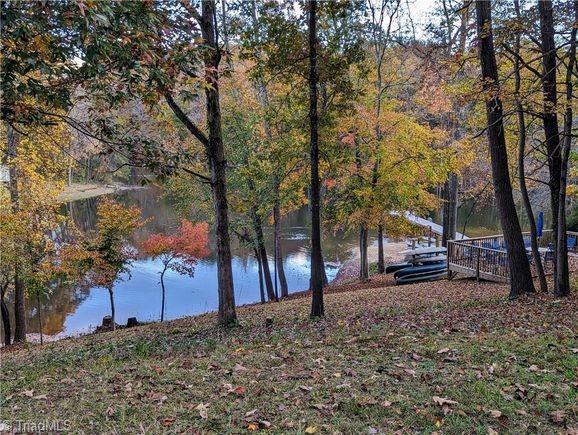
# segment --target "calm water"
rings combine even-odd
[[[95,287],[68,286],[57,289],[43,304],[44,334],[64,336],[93,330],[110,311],[109,295],[106,289]],[[114,286],[117,323],[124,324],[128,317],[136,317],[140,321],[151,321],[160,319],[161,291],[159,281],[160,262],[141,255],[132,265],[130,276],[123,276]],[[218,306],[216,257],[214,253],[199,262],[193,278],[179,275],[169,270],[165,276],[167,291],[165,316],[167,320],[216,310]],[[309,236],[310,232],[309,213],[306,207],[283,218],[281,226],[281,245],[284,257],[285,271],[290,292],[300,291],[308,288],[309,280],[310,253]],[[150,188],[131,190],[115,195],[115,199],[124,204],[139,206],[144,218],[151,218],[149,222],[132,236],[131,242],[136,247],[152,233],[169,232],[179,225],[180,218],[168,199],[155,187]],[[232,240],[235,294],[238,305],[260,301],[258,274],[258,265],[253,256],[252,251],[240,245],[234,236]],[[470,214],[470,206],[465,204],[458,209],[458,231],[462,231],[467,218],[466,234],[474,236],[500,233],[499,222],[495,207],[489,206],[481,208]],[[357,247],[357,234],[324,234],[323,249],[327,275],[330,281],[336,276],[339,264],[350,258],[352,248]],[[82,232],[93,229],[96,223],[96,208],[99,198],[93,198],[69,203],[66,207],[68,213]],[[35,301],[28,301],[28,324],[30,333],[39,332],[38,319]],[[272,228],[265,228],[266,241],[269,253],[273,253]],[[273,274],[273,257],[269,258],[270,269]],[[439,222],[439,217],[432,216],[433,220]],[[370,243],[377,243],[374,237]]]
[[[110,311],[109,295],[105,288],[64,287],[55,291],[43,305],[44,333],[67,335],[89,331],[95,328]],[[132,264],[130,277],[124,276],[114,284],[114,292],[117,323],[122,324],[130,317],[136,317],[140,321],[158,320],[160,316],[161,292],[159,282],[160,261],[141,256]],[[216,310],[218,306],[216,256],[214,251],[210,256],[198,262],[194,278],[182,276],[169,270],[165,275],[167,293],[165,313],[165,320]],[[308,210],[304,208],[284,218],[281,225],[282,247],[286,275],[290,292],[308,289],[310,258],[309,236],[310,230]],[[139,205],[144,218],[152,218],[145,226],[134,234],[131,241],[136,247],[152,233],[169,232],[179,225],[179,217],[169,201],[153,187],[122,192],[114,197],[121,203]],[[232,238],[233,268],[236,302],[240,305],[259,301],[258,265],[251,251]],[[332,263],[325,268],[330,282],[338,271],[337,265],[348,259],[357,240],[355,234],[325,234],[323,244],[325,262]],[[67,212],[82,231],[93,229],[96,222],[96,208],[99,198],[86,199],[67,204]],[[38,332],[38,320],[35,305],[31,300],[28,305],[30,332]],[[272,228],[265,228],[268,253],[273,253]],[[273,259],[271,255],[269,263],[273,274]]]

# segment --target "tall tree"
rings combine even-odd
[[[531,203],[526,182],[525,165],[526,143],[526,128],[525,113],[520,92],[521,92],[521,66],[519,57],[521,45],[521,37],[522,27],[519,0],[514,0],[514,5],[517,23],[516,22],[515,51],[518,57],[514,60],[515,96],[515,103],[518,126],[518,172],[520,189],[530,228],[530,238],[532,254],[540,285],[540,289],[543,293],[548,291],[548,287],[540,253],[538,247],[538,239],[536,222]]]
[[[540,47],[542,55],[542,73],[543,107],[542,117],[544,130],[549,172],[549,184],[552,215],[552,229],[554,237],[555,252],[558,252],[559,206],[560,192],[561,160],[561,153],[557,111],[557,54],[554,36],[554,25],[552,0],[538,1],[541,40]],[[557,265],[555,262],[554,267],[555,283],[557,272]]]
[[[509,265],[511,286],[510,293],[510,298],[516,298],[522,294],[534,291],[534,286],[512,192],[503,122],[503,113],[492,31],[491,12],[491,3],[483,0],[476,0],[477,30],[479,42],[479,55],[482,72],[482,83],[485,96],[487,123],[487,135],[491,161],[494,190],[499,212],[502,229],[506,246]]]
[[[9,167],[9,187],[12,210],[15,214],[19,212],[20,208],[19,177],[19,172],[18,167],[15,161],[18,156],[18,150],[20,135],[11,125],[7,125],[7,149],[6,154]],[[14,308],[15,318],[14,341],[18,342],[22,342],[26,341],[26,318],[25,295],[25,287],[21,275],[19,262],[15,262],[13,274],[14,290]]]
[[[204,147],[210,172],[210,177],[215,215],[215,227],[217,251],[217,263],[219,306],[218,313],[219,323],[226,326],[237,323],[232,267],[232,257],[230,244],[229,223],[226,178],[226,162],[222,134],[220,100],[219,93],[219,67],[222,57],[222,53],[218,39],[216,5],[214,0],[201,1],[201,14],[187,2],[183,5],[200,26],[203,45],[207,48],[203,51],[204,89],[206,104],[206,120],[208,135],[203,132],[189,117],[175,100],[172,93],[167,91],[164,95],[166,102],[179,120]],[[183,72],[198,80],[196,72],[189,70],[190,66],[187,61],[183,66]],[[166,64],[165,75],[171,66]]]
[[[29,296],[39,288],[38,283],[45,280],[40,278],[47,275],[43,267],[48,257],[52,256],[55,248],[50,236],[59,231],[59,226],[63,221],[57,196],[63,186],[62,179],[65,173],[66,161],[62,150],[70,140],[66,129],[63,125],[48,127],[42,132],[28,129],[27,134],[21,134],[9,125],[1,133],[8,146],[5,162],[9,169],[10,179],[8,186],[9,195],[0,195],[0,238],[2,245],[2,258],[0,270],[2,290],[3,295],[12,286],[15,304],[15,341],[26,341],[26,326],[25,291]]]
[[[224,325],[236,324],[235,299],[233,281],[231,248],[230,242],[226,185],[226,163],[222,138],[219,93],[219,65],[221,58],[221,53],[217,38],[218,37],[215,2],[204,0],[202,4],[202,15],[199,21],[203,38],[210,49],[206,51],[204,56],[205,78],[208,85],[205,90],[206,102],[207,124],[209,132],[209,138],[207,152],[211,174],[211,178],[215,208],[218,261],[219,310],[219,322]]]
[[[565,100],[564,126],[563,135],[561,143],[561,166],[560,175],[557,244],[556,260],[557,274],[555,277],[555,294],[558,296],[567,296],[570,292],[567,237],[566,218],[566,195],[568,172],[568,164],[572,143],[573,111],[573,89],[575,81],[576,52],[578,24],[578,1],[574,0],[573,4],[574,14],[574,21],[571,32],[570,41],[570,47],[567,53],[568,59],[565,81],[566,91]]]
[[[288,296],[288,287],[287,280],[285,275],[283,257],[280,240],[280,222],[281,216],[280,185],[281,181],[278,172],[279,168],[275,167],[272,176],[273,198],[273,214],[274,236],[275,284],[277,287],[277,274],[279,279],[281,298]],[[268,114],[270,109],[269,96],[269,90],[261,74],[255,74],[255,85],[259,101],[263,111],[263,128],[266,139],[271,143],[273,140],[273,136]],[[251,5],[252,26],[253,24],[255,42],[257,46],[261,45],[256,1],[252,0]],[[255,55],[258,59],[261,55],[261,50],[256,50]]]
[[[319,317],[324,315],[323,288],[323,279],[324,273],[321,246],[320,196],[318,126],[318,94],[317,83],[318,79],[317,64],[317,50],[318,46],[317,33],[317,0],[309,0],[307,4],[309,38],[308,39],[309,61],[309,73],[308,77],[309,91],[310,150],[311,179],[310,194],[311,222],[311,286],[312,294],[311,317]]]
[[[232,271],[226,184],[226,164],[223,147],[219,99],[219,65],[223,54],[219,44],[215,0],[201,2],[200,11],[189,2],[99,2],[93,3],[61,2],[50,4],[39,2],[2,2],[2,34],[8,38],[2,48],[2,91],[7,101],[2,106],[2,119],[11,122],[41,123],[63,121],[105,143],[109,152],[135,151],[135,141],[120,133],[107,121],[110,109],[137,98],[149,106],[159,106],[162,96],[182,124],[204,147],[210,175],[199,177],[211,184],[215,214],[219,294],[219,323],[236,324],[235,302]],[[189,159],[180,154],[168,164],[166,149],[148,138],[141,140],[143,165],[160,172],[184,168],[182,163]],[[74,94],[79,98],[90,98],[95,104],[93,129],[67,116],[54,113],[58,109],[66,112],[71,106],[76,83],[82,83],[83,92]],[[207,134],[190,118],[177,100],[193,100],[199,88],[205,93]],[[108,104],[99,107],[95,102],[103,100]],[[30,96],[39,104],[30,106]]]
[[[376,95],[375,102],[375,116],[377,120],[380,117],[382,108],[382,100],[385,91],[382,68],[385,60],[385,55],[391,39],[392,27],[400,7],[401,0],[381,0],[375,4],[373,0],[367,0],[371,18],[370,36],[375,62],[376,75],[375,84]],[[378,273],[385,273],[385,259],[383,247],[383,222],[377,225],[378,233]],[[361,252],[362,262],[363,265],[367,259],[367,232],[362,226],[360,233],[360,241],[365,245],[365,254]],[[374,169],[372,177],[372,181],[374,188],[377,184],[380,161],[376,160],[374,164]],[[375,129],[376,140],[379,142],[382,138],[382,132],[379,125],[376,124]],[[368,268],[362,267],[361,279],[368,279]],[[367,274],[363,270],[367,268]]]
[[[441,7],[442,21],[446,25],[442,26],[444,51],[443,62],[452,62],[452,59],[456,59],[458,63],[463,62],[463,58],[468,30],[471,2],[467,0],[461,0],[455,3],[450,0],[442,0]],[[457,227],[457,212],[459,180],[457,172],[451,172],[444,184],[442,191],[443,204],[442,211],[442,245],[447,247],[447,241],[455,239]],[[450,135],[450,142],[458,140],[464,134],[460,115],[463,111],[464,102],[453,102],[451,112],[442,115],[440,121],[448,131]],[[453,79],[463,78],[464,74],[463,68],[461,66]],[[460,19],[456,22],[455,16]]]

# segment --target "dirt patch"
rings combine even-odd
[[[343,263],[332,283],[335,284],[343,284],[349,282],[353,279],[357,279],[359,275],[360,267],[359,259],[360,255],[358,248],[352,248],[351,252],[352,258],[351,258]],[[386,267],[389,264],[401,262],[403,260],[403,256],[399,252],[407,249],[406,242],[388,242],[384,244],[384,255]],[[378,246],[370,246],[368,249],[368,260],[370,264],[378,261]]]

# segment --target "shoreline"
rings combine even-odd
[[[98,184],[98,183],[74,183],[65,187],[58,197],[59,200],[64,203],[96,197],[120,192],[130,190],[141,189],[145,187],[138,185],[128,185],[117,183]]]
[[[351,257],[342,264],[333,280],[324,289],[324,294],[338,293],[355,290],[362,288],[368,288],[389,286],[393,284],[392,278],[381,275],[376,273],[371,275],[368,281],[364,282],[359,281],[358,277],[359,271],[359,252],[358,248],[354,247],[350,249]],[[90,330],[79,331],[68,334],[61,332],[51,335],[47,334],[43,334],[43,343],[47,343],[61,341],[67,339],[90,335],[99,334],[107,330],[99,331],[97,326]],[[406,248],[405,242],[384,242],[384,253],[386,265],[390,263],[401,261],[402,257],[398,252]],[[310,294],[310,289],[292,291],[285,300],[296,299],[306,297]],[[368,258],[370,263],[374,263],[377,261],[378,253],[377,245],[368,247]],[[27,343],[34,344],[40,344],[40,332],[31,332],[27,334]],[[261,302],[257,301],[256,302],[239,305],[236,308],[246,307],[256,305],[261,305]],[[171,319],[171,321],[194,316],[208,314],[216,311],[207,311],[207,312],[191,316],[187,316]],[[154,323],[160,323],[160,321],[139,321],[139,326]],[[119,325],[119,329],[129,329],[124,325]],[[264,304],[274,303],[269,301]]]
[[[351,257],[342,264],[331,284],[343,284],[359,277],[360,265],[360,254],[358,246],[350,249]],[[404,258],[399,252],[408,248],[405,241],[396,242],[384,241],[384,254],[385,264],[400,262]],[[378,258],[378,248],[377,244],[375,245],[368,246],[368,261],[370,265],[377,262]]]

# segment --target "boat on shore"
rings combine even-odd
[[[388,265],[385,269],[385,274],[393,273],[399,270],[401,270],[405,268],[411,267],[414,265],[411,263],[406,262],[404,263],[399,263]]]
[[[421,273],[445,271],[447,268],[447,262],[442,263],[423,265],[413,266],[408,268],[404,268],[395,272],[393,277],[396,279],[410,275],[419,274]]]
[[[411,274],[396,278],[396,285],[401,285],[417,283],[422,282],[434,281],[444,279],[447,273],[445,269],[435,271],[425,272]]]
[[[440,247],[420,247],[420,248],[402,251],[401,253],[405,255],[405,262],[389,265],[384,272],[389,273],[393,273],[397,285],[436,280],[441,279],[445,276],[447,269],[447,252],[446,248]]]

